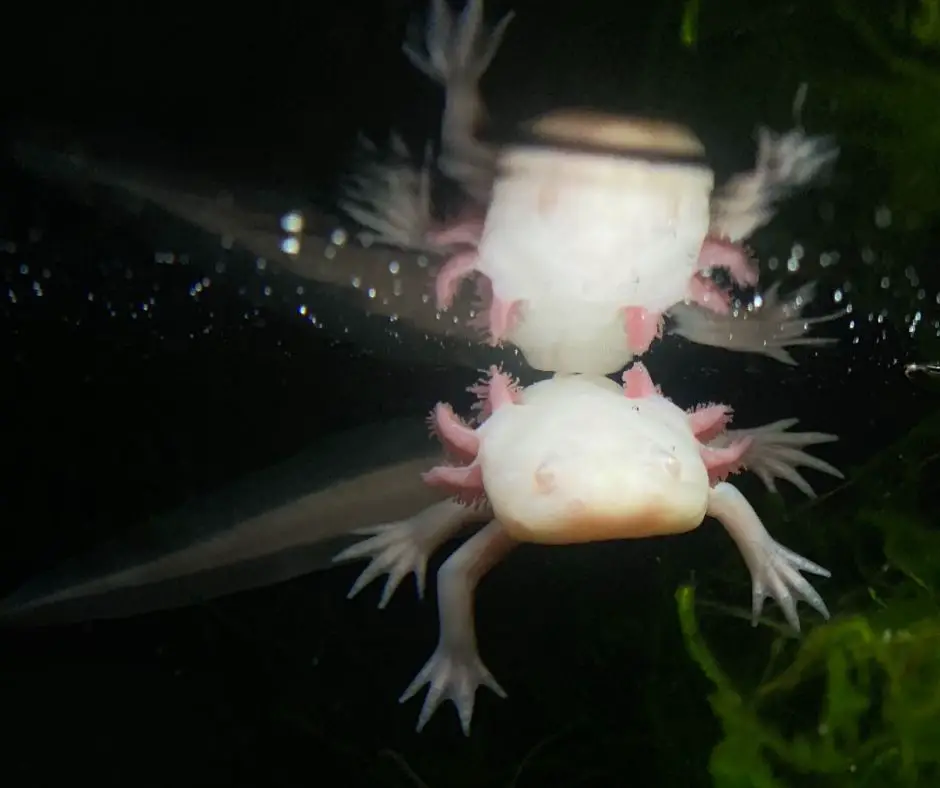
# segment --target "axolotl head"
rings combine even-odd
[[[691,531],[704,519],[709,489],[708,475],[684,413],[662,397],[627,399],[621,387],[605,377],[558,376],[526,388],[518,403],[501,407],[479,428],[480,448],[477,456],[487,497],[495,513],[514,538],[527,542],[563,544],[650,536]]]

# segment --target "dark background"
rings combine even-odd
[[[63,629],[0,632],[0,705],[7,725],[0,752],[9,785],[43,785],[75,778],[103,785],[416,785],[411,767],[428,786],[707,785],[706,760],[716,734],[707,706],[708,686],[687,663],[670,603],[676,585],[735,556],[733,545],[713,523],[686,537],[633,544],[519,550],[483,584],[477,609],[482,656],[510,696],[505,702],[478,692],[473,737],[464,740],[450,705],[439,711],[422,735],[412,733],[420,704],[395,701],[434,647],[437,621],[431,601],[418,605],[408,580],[385,611],[377,611],[375,588],[348,602],[345,593],[362,567],[355,565],[191,609]],[[171,222],[137,221],[114,205],[87,205],[4,162],[0,192],[2,384],[0,388],[2,591],[148,516],[284,458],[332,432],[389,416],[422,414],[435,400],[457,397],[473,377],[469,370],[403,364],[338,341],[280,306],[245,299],[239,278],[218,276],[195,298],[191,291],[222,253]],[[380,140],[392,125],[417,142],[436,132],[441,94],[408,66],[398,47],[409,19],[424,11],[421,2],[355,0],[321,7],[313,3],[102,5],[90,9],[31,7],[7,33],[3,87],[7,142],[25,134],[194,177],[198,174],[315,199],[327,207],[359,129]],[[776,84],[771,51],[763,73],[729,81],[733,52],[683,53],[677,48],[678,5],[623,6],[598,0],[548,10],[530,0],[513,4],[518,15],[484,85],[493,117],[507,125],[563,103],[668,113],[696,126],[723,172],[751,163],[756,122],[787,128],[794,85]],[[728,399],[742,427],[799,415],[804,428],[839,433],[842,441],[817,453],[844,468],[857,464],[917,420],[935,398],[912,387],[897,367],[911,352],[905,335],[867,317],[833,330],[844,340],[837,349],[801,354],[798,369],[671,341],[649,357],[653,375],[681,405]],[[741,562],[711,590],[729,604],[746,604],[750,594]],[[153,253],[170,248],[189,252],[191,266],[157,266]],[[794,221],[804,229],[822,197],[814,193]],[[737,620],[728,630],[746,648],[755,632]],[[860,249],[842,246],[847,281]],[[868,174],[859,173],[853,189],[864,196]],[[784,255],[789,241],[766,241]],[[509,9],[492,3],[490,18]],[[825,229],[812,242],[825,249]]]

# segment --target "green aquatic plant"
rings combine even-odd
[[[915,613],[907,625],[892,629],[880,626],[876,616],[856,615],[840,617],[809,632],[785,667],[770,670],[771,675],[748,692],[738,687],[720,666],[701,633],[695,611],[695,592],[691,586],[684,586],[676,593],[680,622],[688,651],[715,687],[709,701],[723,728],[723,737],[711,754],[709,766],[715,788],[784,788],[791,784],[786,775],[826,777],[830,780],[813,784],[840,786],[911,786],[935,784],[940,777],[940,613]],[[813,706],[812,719],[791,731],[786,716],[795,704]],[[772,657],[784,651],[775,640]]]
[[[861,561],[854,588],[848,586],[836,604],[832,621],[814,627],[801,639],[778,629],[758,670],[729,667],[737,655],[716,656],[703,633],[703,611],[716,608],[696,601],[696,589],[689,584],[676,591],[680,627],[688,653],[714,687],[708,701],[722,728],[722,737],[711,753],[709,768],[715,788],[784,788],[793,784],[884,788],[940,785],[940,531],[930,523],[930,502],[921,500],[940,453],[940,411],[851,475],[840,489],[795,514],[807,525],[837,522],[837,515],[859,536],[878,535],[881,547],[877,560]]]
[[[940,62],[937,58],[940,41],[940,1],[921,0],[917,3],[895,2],[890,21],[884,18],[889,14],[890,3],[865,12],[863,5],[845,0],[834,0],[835,11],[846,27],[880,63],[881,68],[862,75],[845,72],[828,78],[828,92],[837,99],[837,116],[843,120],[846,134],[854,142],[871,150],[891,177],[888,198],[896,210],[903,211],[908,228],[920,226],[940,210],[940,185],[928,175],[940,161]]]
[[[930,224],[940,215],[940,182],[931,175],[940,163],[940,0],[866,0],[826,0],[822,3],[807,1],[785,4],[757,4],[736,0],[684,0],[678,34],[681,45],[709,58],[721,51],[729,51],[740,66],[772,61],[777,82],[791,86],[804,81],[811,85],[817,104],[826,104],[841,144],[851,144],[880,164],[885,183],[884,199],[891,205],[905,231]],[[765,69],[748,67],[755,79],[768,79]]]

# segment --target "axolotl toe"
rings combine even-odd
[[[796,601],[801,598],[825,617],[829,615],[822,598],[799,572],[828,576],[828,571],[775,542],[747,500],[725,478],[740,469],[753,438],[744,437],[715,448],[706,443],[725,426],[731,409],[717,404],[686,412],[660,394],[642,365],[636,364],[623,375],[623,386],[601,376],[560,375],[521,390],[506,374],[494,369],[480,388],[481,412],[475,423],[464,422],[447,404],[439,404],[432,413],[432,426],[454,463],[433,467],[424,479],[453,493],[460,504],[476,503],[493,517],[442,565],[438,577],[440,636],[437,648],[400,699],[407,700],[427,684],[428,690],[417,726],[420,731],[445,698],[454,702],[465,734],[469,732],[477,686],[486,685],[500,695],[506,695],[482,661],[477,648],[473,609],[474,590],[481,577],[519,543],[567,544],[683,533],[697,528],[708,514],[721,522],[736,543],[751,573],[755,619],[767,597],[775,598],[792,627],[799,629]]]

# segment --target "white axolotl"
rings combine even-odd
[[[427,171],[375,167],[351,197],[348,211],[385,241],[416,251],[457,252],[436,283],[444,307],[462,275],[475,270],[485,275],[492,299],[486,321],[491,339],[514,341],[536,367],[591,374],[560,377],[529,388],[517,401],[509,382],[498,375],[486,386],[484,415],[499,404],[477,433],[480,452],[504,431],[530,440],[517,415],[527,408],[547,437],[563,438],[550,418],[613,392],[602,372],[619,369],[659,333],[662,312],[677,320],[675,331],[695,341],[772,356],[791,363],[786,346],[824,344],[827,340],[803,337],[811,323],[799,314],[812,295],[809,285],[781,302],[774,287],[763,296],[764,307],[741,315],[725,314],[727,299],[701,269],[724,266],[740,284],[753,285],[757,271],[736,243],[770,218],[775,199],[811,179],[832,153],[823,143],[795,131],[781,137],[762,132],[756,168],[712,194],[712,177],[695,136],[678,126],[578,112],[553,113],[531,125],[528,140],[496,150],[480,145],[473,132],[482,110],[475,84],[492,58],[508,17],[491,37],[481,36],[482,2],[472,0],[456,26],[442,0],[435,0],[427,41],[428,57],[408,49],[413,61],[447,85],[443,151],[437,165],[463,186],[470,201],[457,223],[439,229],[431,226]],[[475,652],[471,601],[475,579],[515,541],[569,542],[654,534],[695,527],[707,511],[758,541],[741,545],[754,576],[779,600],[795,626],[794,591],[814,602],[796,568],[809,569],[769,538],[750,508],[725,482],[703,487],[701,512],[692,518],[691,493],[666,502],[671,511],[653,516],[653,491],[641,482],[646,498],[615,501],[577,495],[580,522],[594,524],[577,535],[575,511],[569,512],[574,528],[566,537],[563,520],[543,531],[536,510],[514,509],[499,487],[499,456],[485,463],[458,424],[439,409],[438,429],[450,448],[467,453],[468,471],[431,471],[429,480],[454,484],[465,498],[480,493],[486,466],[497,476],[483,506],[443,500],[402,521],[366,528],[371,537],[336,558],[373,557],[350,593],[385,571],[389,575],[382,603],[410,571],[422,582],[428,553],[459,528],[487,514],[498,498],[508,526],[497,516],[447,561],[441,575],[442,646],[405,696],[431,683],[419,726],[424,724],[445,694],[456,702],[464,729],[468,731],[478,672],[492,681]],[[245,564],[254,556],[278,556],[283,548],[316,542],[317,508],[336,514],[338,491],[331,488],[233,525],[222,534],[48,593],[18,595],[6,610],[10,616],[71,600],[165,581]],[[838,476],[838,471],[802,452],[801,447],[834,437],[812,433],[786,433],[792,419],[734,436],[713,408],[690,416],[685,432],[677,419],[657,421],[652,407],[624,421],[629,439],[684,436],[703,445],[697,460],[707,480],[746,466],[771,486],[776,477],[806,486],[796,469],[801,463]],[[227,204],[95,175],[214,232],[224,231],[258,252],[278,254],[278,236]],[[347,270],[332,263],[322,239],[282,254],[299,274],[329,282],[350,280]],[[574,270],[560,248],[543,257],[543,239],[525,237],[513,229],[513,218],[566,230],[563,245],[590,263],[574,290],[564,291]],[[419,314],[422,301],[394,275],[386,298],[381,287],[369,301],[397,316]],[[278,567],[228,574],[210,590],[213,595],[299,574],[300,569]],[[343,508],[366,496],[377,508],[386,502],[379,487],[343,486]],[[346,250],[348,261],[388,274],[392,270],[379,252]],[[605,196],[616,196],[601,224],[602,214],[582,216],[582,199],[597,206]],[[669,448],[678,464],[659,454],[667,468],[684,468],[690,454]],[[528,267],[504,271],[502,254],[516,254]],[[620,468],[652,474],[648,461],[632,465],[624,453]],[[647,381],[627,391],[648,390],[650,402],[661,400]],[[541,482],[564,489],[557,472]],[[618,243],[626,256],[619,266],[614,255]],[[576,308],[567,316],[571,294],[578,295]],[[233,542],[240,548],[236,556],[224,554]],[[283,526],[271,537],[271,519]],[[550,182],[555,171],[564,175],[561,183]],[[615,419],[603,428],[605,433],[622,422]],[[443,334],[442,321],[427,324]],[[589,385],[589,396],[571,388]],[[597,504],[602,517],[586,515]],[[529,192],[528,203],[512,195]],[[557,221],[544,225],[547,210]],[[422,270],[409,266],[411,280]],[[507,165],[498,179],[496,164]]]
[[[353,586],[350,597],[383,572],[389,575],[379,606],[384,606],[402,579],[413,571],[422,595],[428,556],[470,520],[489,521],[447,559],[438,572],[439,645],[400,699],[405,702],[427,683],[429,689],[416,727],[421,730],[445,698],[455,703],[463,731],[469,735],[476,689],[482,684],[506,696],[477,653],[472,600],[478,580],[520,542],[556,545],[678,534],[697,528],[707,514],[721,521],[738,546],[753,578],[752,608],[755,622],[768,595],[776,599],[790,625],[799,630],[796,601],[801,598],[827,618],[826,604],[799,571],[828,576],[829,572],[775,542],[747,500],[724,478],[751,465],[772,490],[774,476],[789,478],[812,494],[794,468],[803,463],[840,477],[839,471],[805,454],[798,447],[835,438],[825,435],[783,433],[779,423],[752,431],[728,432],[731,408],[714,404],[685,412],[662,395],[638,361],[623,376],[623,387],[605,376],[559,375],[522,389],[497,368],[475,390],[481,399],[475,424],[462,421],[448,404],[438,403],[430,421],[453,464],[438,465],[423,475],[427,483],[453,493],[454,498],[429,507],[412,519],[361,530],[372,537],[338,554],[338,562],[372,556],[372,561]]]
[[[512,342],[534,368],[556,372],[553,378],[521,391],[498,370],[478,388],[482,410],[477,426],[463,422],[443,403],[432,414],[433,427],[450,456],[464,464],[437,466],[424,479],[453,493],[455,499],[430,507],[408,521],[363,530],[372,537],[340,553],[335,560],[373,557],[349,594],[387,571],[383,606],[406,573],[415,572],[421,593],[428,554],[477,512],[493,518],[441,567],[438,589],[441,636],[438,648],[401,698],[406,701],[426,683],[430,687],[417,725],[420,731],[444,697],[454,701],[464,732],[468,734],[476,689],[482,683],[504,694],[477,655],[471,598],[478,579],[517,542],[561,544],[658,535],[692,530],[709,514],[722,521],[738,543],[753,577],[755,617],[767,595],[775,597],[796,629],[795,594],[827,616],[826,605],[798,571],[829,573],[774,542],[747,501],[723,478],[746,467],[755,437],[728,437],[729,408],[715,405],[687,414],[661,395],[639,363],[625,374],[622,388],[604,376],[620,370],[662,334],[664,314],[691,302],[699,330],[721,322],[701,318],[701,310],[727,316],[732,295],[707,276],[708,269],[724,268],[738,286],[755,286],[758,271],[738,242],[770,218],[774,201],[795,186],[806,183],[834,153],[825,141],[805,138],[799,130],[780,137],[763,132],[756,171],[734,179],[718,194],[699,139],[680,125],[579,110],[553,111],[528,126],[522,139],[492,150],[474,137],[482,111],[475,83],[490,61],[509,19],[505,18],[489,40],[482,32],[482,2],[471,0],[457,25],[442,0],[434,0],[426,41],[428,57],[406,48],[414,63],[448,87],[439,169],[463,185],[471,201],[455,222],[439,228],[431,221],[429,172],[376,168],[359,179],[346,210],[385,240],[409,248],[454,252],[435,277],[437,306],[450,307],[462,279],[475,273],[484,303],[476,322],[493,343]],[[724,346],[768,353],[767,332],[758,327],[726,341]],[[766,455],[763,481],[794,473],[795,455],[769,469]],[[778,424],[764,428],[782,445],[794,437]],[[805,326],[789,337],[799,345]]]
[[[119,537],[33,577],[0,602],[0,623],[21,626],[49,625],[128,616],[194,604],[241,591],[263,587],[322,570],[339,561],[370,559],[349,592],[352,597],[380,576],[387,576],[378,604],[384,608],[404,578],[414,573],[419,597],[423,597],[427,559],[449,539],[490,520],[486,506],[468,506],[455,501],[444,488],[426,486],[420,475],[443,462],[439,446],[429,439],[426,425],[420,417],[387,421],[341,432],[292,458],[121,533]],[[812,446],[837,440],[828,433],[791,431],[797,419],[786,419],[759,427],[723,430],[705,443],[716,449],[747,439],[749,446],[742,456],[743,469],[758,476],[772,492],[777,479],[785,479],[811,498],[816,494],[801,471],[805,468],[842,479],[837,468],[806,451]]]
[[[703,145],[691,131],[678,124],[584,110],[558,110],[525,125],[518,138],[498,148],[487,146],[475,136],[484,112],[476,83],[490,62],[512,15],[505,17],[490,35],[483,28],[482,0],[471,0],[457,21],[443,0],[433,0],[425,40],[426,54],[408,45],[404,51],[420,69],[445,85],[447,94],[438,169],[464,187],[468,201],[454,222],[436,227],[430,204],[430,163],[418,174],[405,165],[375,166],[356,177],[343,207],[383,242],[450,255],[436,276],[435,295],[439,309],[450,308],[462,279],[475,273],[482,302],[474,321],[494,345],[507,341],[519,348],[530,366],[546,371],[605,375],[619,371],[663,333],[665,315],[677,321],[676,332],[696,341],[788,359],[784,345],[822,343],[802,336],[814,320],[774,328],[780,317],[773,310],[732,316],[730,289],[720,287],[707,273],[723,268],[738,287],[755,287],[759,271],[740,242],[772,217],[774,203],[798,186],[808,183],[838,153],[827,138],[807,138],[799,128],[780,136],[762,128],[755,170],[734,177],[717,192]]]

